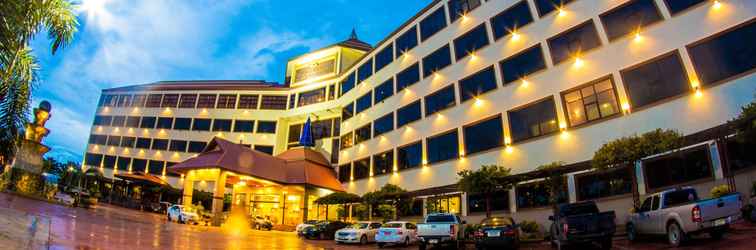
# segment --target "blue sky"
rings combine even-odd
[[[45,99],[53,104],[52,117],[48,123],[51,133],[45,141],[53,150],[48,155],[62,159],[80,161],[84,150],[101,89],[166,80],[224,79],[261,79],[283,83],[286,60],[300,54],[347,39],[352,27],[356,28],[360,39],[374,45],[427,5],[432,0],[288,0],[84,0],[99,7],[94,11],[79,11],[80,26],[74,42],[54,56],[49,52],[49,42],[43,34],[31,43],[40,63],[39,81],[33,94],[33,106]]]

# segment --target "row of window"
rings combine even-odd
[[[101,167],[109,169],[112,169],[124,172],[143,172],[147,174],[158,175],[163,175],[175,177],[179,177],[181,176],[166,170],[168,168],[178,163],[175,162],[170,162],[157,160],[153,160],[106,155],[90,153],[87,153],[85,157],[85,165],[97,168]]]
[[[117,147],[143,149],[164,151],[196,153],[201,153],[205,148],[207,144],[206,142],[198,141],[191,141],[183,140],[150,138],[125,136],[103,135],[91,134],[89,140],[89,144],[94,145],[110,146]],[[273,155],[273,146],[263,145],[255,145],[253,148],[265,153]],[[252,147],[252,146],[244,143],[244,146]]]
[[[333,119],[329,119],[313,121],[312,120],[310,129],[314,140],[318,140],[334,136],[338,136],[340,133],[340,118],[335,118]],[[288,143],[298,143],[301,136],[304,124],[293,124],[289,126]]]
[[[226,132],[264,133],[275,133],[277,122],[273,121],[238,120],[226,119],[185,118],[179,117],[150,117],[128,116],[101,116],[97,115],[94,120],[94,125],[99,126],[124,127],[131,128],[158,129],[169,129],[180,130],[203,131]],[[255,123],[257,126],[255,130]]]
[[[264,95],[250,94],[144,94],[115,94],[111,95],[103,94],[100,99],[98,106],[111,107],[135,107],[158,108],[188,108],[192,109],[196,108],[215,109],[252,109],[275,110],[286,110],[288,96],[284,95]],[[308,100],[302,100],[303,103]]]

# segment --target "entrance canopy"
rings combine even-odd
[[[145,184],[150,185],[165,186],[169,186],[168,182],[161,178],[150,174],[146,174],[141,172],[135,173],[118,173],[113,176],[125,180],[130,181],[139,185],[143,185]]]

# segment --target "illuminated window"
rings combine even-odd
[[[426,205],[427,213],[452,213],[456,214],[461,213],[461,197],[458,195],[447,195],[443,196],[428,197],[426,200]]]
[[[420,80],[420,74],[419,65],[420,64],[416,63],[399,72],[396,76],[396,93],[416,83]]]
[[[189,130],[191,129],[192,119],[190,118],[175,118],[173,130]]]
[[[517,81],[542,70],[546,69],[546,65],[540,43],[534,46],[507,58],[501,61],[500,65],[502,73],[502,78],[505,85],[509,83]]]
[[[376,52],[375,61],[375,72],[377,72],[393,61],[393,46],[392,44],[388,44],[387,46],[377,53]]]
[[[258,95],[240,95],[239,98],[238,109],[256,109],[258,104]]]
[[[151,149],[154,150],[168,150],[169,140],[165,139],[154,139],[152,143],[152,145]]]
[[[213,94],[201,94],[198,99],[197,108],[214,108],[215,106],[217,95]]]
[[[258,121],[257,123],[257,127],[256,132],[259,133],[275,133],[276,129],[276,121]]]
[[[354,113],[354,105],[353,103],[349,103],[342,108],[342,120],[347,120],[352,117],[353,117]]]
[[[612,116],[620,112],[616,96],[616,92],[611,77],[608,77],[579,87],[563,93],[563,99],[568,115],[569,126],[577,126],[589,122]]]
[[[485,23],[483,23],[472,29],[466,33],[454,39],[453,43],[455,52],[455,57],[457,61],[458,61],[476,51],[488,45],[489,41],[487,29]]]
[[[374,88],[374,102],[377,104],[381,102],[394,94],[394,82],[392,77]]]
[[[450,85],[430,94],[424,98],[425,109],[425,113],[426,117],[438,112],[454,106],[456,105],[456,95],[455,91],[454,84],[450,84]]]
[[[353,133],[351,132],[345,134],[340,137],[340,141],[341,145],[340,149],[343,150],[351,147],[355,144],[354,143]]]
[[[417,34],[417,30],[416,26],[413,26],[395,40],[396,49],[395,53],[397,58],[401,57],[404,53],[412,49],[417,46],[418,41]]]
[[[555,65],[569,59],[593,49],[601,46],[597,31],[593,22],[589,20],[560,34],[548,39],[548,45],[550,49],[551,55]]]
[[[364,81],[371,76],[372,76],[373,72],[373,63],[372,58],[371,58],[358,67],[358,78],[357,82],[360,83]]]
[[[145,107],[151,108],[155,108],[160,107],[162,98],[162,95],[160,94],[151,94],[147,96]]]
[[[366,158],[364,159],[358,160],[353,162],[353,174],[354,180],[364,179],[368,177],[370,172],[370,158]]]
[[[222,94],[218,96],[217,107],[219,109],[235,109],[236,105],[237,95],[233,94]]]
[[[211,123],[211,119],[203,119],[195,118],[193,122],[192,130],[195,131],[210,131]]]
[[[155,117],[142,117],[140,125],[140,128],[144,128],[151,129],[155,128],[157,118]]]
[[[397,165],[399,170],[401,170],[418,167],[422,164],[422,145],[421,140],[413,143],[397,148]]]
[[[372,91],[371,91],[358,98],[355,103],[355,114],[358,114],[368,109],[372,106]]]
[[[171,140],[170,143],[169,151],[180,152],[186,152],[187,148],[188,142],[184,140]]]
[[[394,114],[393,112],[386,115],[375,120],[373,126],[373,131],[374,137],[376,137],[380,135],[388,132],[394,129]]]
[[[299,94],[298,106],[300,107],[313,104],[319,103],[325,101],[326,95],[326,88],[318,88],[320,89],[310,90],[312,91],[303,92]]]
[[[419,25],[420,27],[420,31],[421,41],[425,41],[430,37],[440,31],[447,26],[446,14],[444,8],[442,7],[436,10],[420,21]]]
[[[438,162],[457,158],[459,157],[459,153],[458,134],[457,129],[453,129],[453,130],[440,135],[436,135],[432,137],[426,139],[426,150],[428,163],[431,164]]]
[[[371,156],[373,157],[374,175],[379,175],[386,174],[391,172],[393,168],[393,149],[385,152]]]
[[[427,77],[432,74],[450,65],[451,63],[451,57],[450,48],[448,44],[447,44],[426,56],[422,58],[423,70],[423,77]]]
[[[160,129],[171,129],[173,126],[173,118],[171,117],[159,117],[157,121],[157,128]]]
[[[481,5],[481,0],[448,0],[448,4],[450,20],[451,22],[455,22],[459,18]]]
[[[558,131],[558,124],[554,101],[552,97],[548,98],[537,102],[516,110],[508,111],[510,130],[512,134],[512,141],[516,142],[545,135]]]
[[[753,47],[756,42],[756,22],[752,21],[747,24],[688,46],[688,50],[697,73],[702,85],[708,85],[720,82],[750,71],[756,67],[756,48]]]
[[[702,3],[707,2],[707,0],[664,0],[664,1],[672,15],[675,15],[687,9]]]
[[[355,85],[355,81],[356,75],[355,77],[356,72],[352,72],[348,74],[348,76],[341,82],[340,83],[340,89],[341,91],[340,96],[343,95],[353,89]]]
[[[204,149],[206,147],[207,143],[198,141],[190,141],[188,145],[188,152],[191,153],[201,153]]]
[[[263,95],[261,100],[260,109],[269,110],[286,110],[287,104],[287,96],[279,95]]]
[[[241,132],[252,133],[254,130],[254,121],[252,120],[235,120],[234,123],[234,132]]]
[[[680,95],[690,91],[690,85],[680,57],[676,51],[668,54],[642,63],[641,65],[622,70],[620,72],[630,100],[632,107],[637,108],[653,104],[668,98]]]
[[[641,27],[645,27],[649,25],[663,20],[663,19],[653,0],[633,0],[619,7],[600,15],[601,22],[604,24],[607,35],[610,41],[615,40],[626,35],[638,32]]]
[[[498,85],[496,81],[495,71],[493,66],[491,66],[462,79],[459,82],[460,102],[464,102],[468,100],[479,96],[483,94],[496,89]]]
[[[161,105],[162,108],[176,108],[178,104],[179,100],[179,95],[177,94],[167,94],[163,96],[163,99]]]
[[[404,106],[397,110],[397,123],[396,127],[398,128],[410,123],[419,120],[422,116],[420,99],[410,104]]]
[[[535,1],[536,8],[540,16],[542,17],[560,8],[569,3],[575,1],[573,0],[535,0],[534,3]]]
[[[500,38],[506,36],[532,22],[534,21],[528,5],[527,1],[524,0],[501,12],[492,18],[491,19],[491,25],[494,38],[498,40]]]
[[[463,129],[465,152],[468,154],[472,154],[499,147],[504,145],[503,128],[501,116],[497,115],[496,117],[463,127]]]

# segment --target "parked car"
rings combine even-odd
[[[740,193],[735,193],[716,198],[700,200],[695,189],[689,187],[667,190],[648,196],[642,203],[641,208],[635,208],[633,213],[629,215],[629,219],[626,225],[628,234],[628,240],[635,241],[639,235],[666,235],[671,246],[676,247],[682,243],[691,235],[701,233],[709,233],[712,238],[718,239],[723,236],[730,224],[740,219],[741,197]]]
[[[592,243],[599,243],[602,249],[612,249],[612,238],[616,230],[616,225],[615,220],[616,216],[614,211],[600,212],[594,201],[585,201],[587,202],[569,203],[565,203],[554,206],[553,215],[548,217],[552,222],[550,233],[551,245],[562,250],[565,246]]]
[[[391,221],[382,225],[378,230],[376,234],[375,239],[379,248],[384,246],[388,244],[402,244],[406,246],[415,242],[418,240],[417,235],[417,227],[415,224],[405,221]]]
[[[197,224],[199,221],[199,215],[193,209],[186,207],[182,205],[172,205],[168,210],[167,217],[169,221],[176,221],[180,223],[190,223]]]
[[[273,226],[272,227],[272,222],[268,219],[261,216],[255,216],[252,221],[252,226],[254,229],[261,230],[271,230]]]
[[[428,246],[441,245],[450,245],[459,248],[461,243],[460,241],[463,237],[463,227],[466,222],[461,220],[457,215],[449,213],[434,213],[426,216],[424,222],[417,225],[417,235],[419,239],[419,250],[425,250]]]
[[[509,217],[491,217],[482,220],[480,224],[480,229],[474,233],[475,243],[476,249],[480,250],[487,249],[519,249],[519,232],[518,227],[513,218]]]
[[[295,231],[297,234],[297,236],[303,236],[304,232],[304,230],[308,227],[309,227],[313,226],[319,222],[318,220],[308,220],[304,222],[299,224],[295,227]]]
[[[370,242],[374,242],[376,233],[381,224],[377,222],[371,222],[368,221],[364,222],[358,222],[341,229],[337,230],[335,233],[335,243],[355,243],[366,244]]]
[[[350,224],[344,222],[338,221],[323,221],[311,227],[307,227],[304,234],[305,238],[310,239],[319,239],[317,240],[333,239],[336,231],[345,227]]]
[[[75,202],[75,198],[72,196],[66,193],[62,192],[57,192],[54,197],[55,200],[64,204],[71,206],[73,206]]]

